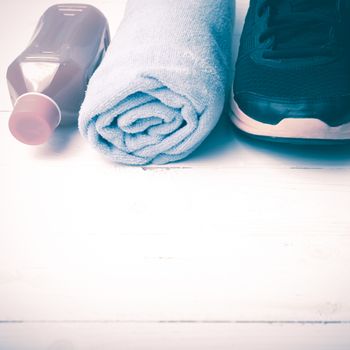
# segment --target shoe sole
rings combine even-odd
[[[259,139],[266,139],[271,141],[288,143],[309,144],[333,144],[346,143],[350,142],[350,122],[336,127],[332,127],[320,120],[312,118],[285,118],[275,125],[266,124],[255,120],[247,115],[240,109],[235,100],[231,97],[231,110],[230,117],[234,125],[243,132]]]

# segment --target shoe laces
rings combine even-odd
[[[271,40],[272,43],[270,47],[264,51],[263,56],[266,59],[283,59],[300,58],[320,56],[334,56],[336,47],[335,30],[338,19],[337,11],[338,9],[336,0],[264,0],[259,7],[258,14],[261,18],[267,9],[269,12],[267,28],[261,35],[259,39],[261,43]]]

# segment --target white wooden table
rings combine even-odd
[[[40,14],[54,1],[49,0],[13,1],[0,4],[0,28],[2,48],[0,60],[0,350],[145,350],[189,349],[208,350],[251,349],[350,350],[350,148],[307,148],[265,144],[239,135],[225,119],[200,149],[187,160],[165,167],[130,168],[111,164],[90,148],[74,130],[60,130],[48,145],[32,148],[18,143],[8,134],[7,123],[11,107],[5,84],[5,74],[8,64],[26,45]],[[123,15],[124,0],[86,1],[97,6],[107,15],[114,33]],[[237,3],[236,47],[248,2],[243,0]]]

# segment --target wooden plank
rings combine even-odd
[[[134,168],[117,166],[105,161],[78,137],[61,152],[50,152],[50,145],[31,149],[13,141],[6,131],[5,118],[1,118],[0,126],[2,149],[8,149],[10,154],[0,160],[1,177],[0,270],[0,320],[56,320],[71,319],[92,320],[96,319],[125,320],[292,320],[345,321],[350,319],[349,281],[350,247],[349,195],[350,177],[346,158],[332,167],[322,156],[317,161],[317,167],[307,167],[296,158],[286,159],[274,154],[241,146],[231,149],[219,159],[205,157],[205,150],[199,160],[191,159],[169,168]]]
[[[203,350],[229,350],[234,349],[259,350],[282,349],[289,350],[348,350],[350,345],[350,325],[300,325],[296,324],[288,325],[273,325],[259,324],[249,325],[227,324],[157,324],[42,324],[0,325],[0,344],[7,350],[89,350],[112,349],[139,350],[176,350],[180,349]]]
[[[324,238],[320,236],[306,238],[280,237],[224,237],[217,235],[202,239],[198,233],[196,237],[174,236],[126,235],[108,236],[102,231],[94,236],[78,233],[55,236],[27,232],[27,237],[15,235],[11,239],[1,240],[0,298],[1,302],[0,319],[5,321],[18,320],[99,320],[122,321],[136,320],[149,321],[189,321],[193,320],[216,321],[313,321],[323,322],[350,320],[349,282],[349,237]]]

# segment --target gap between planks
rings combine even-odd
[[[255,320],[257,321],[249,320],[0,320],[0,325],[3,324],[220,324],[255,325],[329,325],[350,325],[350,320]]]

